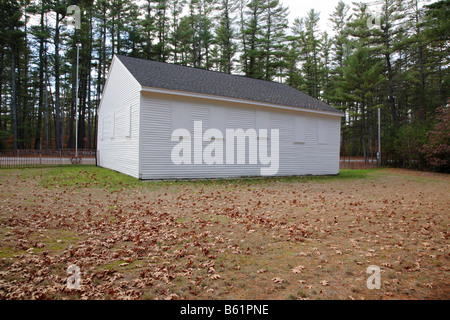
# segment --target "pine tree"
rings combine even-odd
[[[235,0],[221,0],[220,3],[217,19],[220,21],[216,29],[215,43],[217,44],[218,49],[218,59],[217,57],[218,70],[230,74],[233,69],[233,64],[234,60],[233,58],[237,51],[237,45],[235,42],[236,35],[233,26],[234,19],[233,19],[232,15],[237,8]]]
[[[262,31],[265,27],[263,22],[264,18],[265,5],[264,0],[252,0],[247,4],[245,14],[249,16],[246,20],[243,16],[240,18],[245,20],[241,22],[242,28],[241,33],[242,31],[243,51],[241,57],[243,67],[243,71],[247,77],[262,79],[264,78],[264,50],[263,45],[265,40]]]
[[[288,9],[281,4],[279,0],[266,0],[265,8],[265,17],[264,52],[265,59],[264,66],[264,80],[273,80],[276,75],[280,79],[284,77],[283,69],[284,71],[288,65],[285,61],[285,53],[287,49],[286,44],[286,29],[288,28],[287,13]]]
[[[332,25],[332,30],[334,31],[335,35],[333,43],[334,55],[333,59],[334,63],[334,68],[333,68],[338,76],[342,76],[342,71],[339,69],[342,68],[343,64],[346,54],[346,45],[347,39],[346,24],[348,21],[348,12],[350,8],[341,0],[336,7],[334,12],[330,15],[330,20],[333,24]]]
[[[428,97],[433,100],[434,107],[446,105],[448,97],[450,96],[450,71],[448,67],[450,63],[450,50],[449,46],[450,38],[450,25],[448,15],[450,8],[450,0],[442,0],[424,7],[426,8],[423,21],[425,28],[424,32],[425,42],[430,49],[429,65],[431,73],[429,77],[429,81],[432,88],[429,92]]]
[[[20,89],[20,63],[21,54],[24,49],[24,42],[25,34],[22,29],[24,24],[22,20],[22,12],[19,3],[16,1],[5,1],[1,3],[1,11],[3,16],[0,22],[1,29],[0,38],[4,45],[4,49],[8,58],[1,62],[9,61],[10,63],[9,85],[10,89],[10,113],[12,116],[13,148],[15,149],[22,148],[23,144],[22,138],[20,135],[21,120]]]
[[[289,60],[290,64],[289,68],[287,84],[288,84],[301,91],[305,91],[306,87],[305,80],[301,69],[301,64],[304,60],[304,53],[303,48],[306,42],[306,35],[304,23],[304,18],[296,18],[291,29],[293,35],[288,38],[289,40],[290,51],[289,52]]]
[[[320,84],[321,92],[320,97],[329,105],[332,97],[331,88],[331,50],[333,42],[328,36],[328,32],[324,32],[321,39],[320,60],[321,61],[320,66]]]
[[[159,61],[166,62],[169,57],[169,50],[168,43],[170,23],[169,22],[169,7],[168,0],[156,0],[155,15],[155,21],[156,29],[155,29],[157,41],[153,46],[155,54],[155,59]]]
[[[170,8],[172,19],[171,32],[169,41],[172,47],[173,60],[175,64],[179,62],[179,55],[181,54],[180,41],[180,34],[179,30],[180,22],[180,16],[186,3],[186,0],[173,0],[171,3]]]
[[[189,65],[193,66],[196,60],[196,50],[197,46],[195,44],[195,29],[193,29],[194,21],[195,17],[189,16],[185,16],[181,18],[176,30],[176,38],[178,39],[179,45],[178,44],[180,56],[178,59],[178,63],[182,65]]]
[[[394,58],[399,49],[399,43],[397,35],[402,33],[402,26],[399,21],[404,18],[403,8],[400,0],[383,0],[381,25],[380,28],[374,28],[372,37],[374,45],[376,45],[375,50],[381,54],[384,57],[387,77],[387,97],[392,118],[393,127],[396,128],[399,124],[399,111],[402,111],[396,100],[396,93],[394,80],[396,73]]]
[[[339,1],[334,11],[330,16],[330,20],[332,23],[332,29],[335,35],[332,41],[332,54],[330,76],[331,78],[329,87],[326,98],[337,108],[343,112],[347,112],[347,105],[344,99],[339,94],[338,86],[343,76],[343,71],[344,61],[348,55],[349,52],[348,47],[348,33],[346,29],[349,20],[348,13],[351,8],[342,1]],[[346,117],[342,117],[341,122],[341,152],[345,154],[346,140],[348,128]]]
[[[146,0],[141,6],[141,11],[144,17],[140,21],[141,26],[140,30],[143,43],[143,58],[148,59],[153,59],[153,41],[155,29],[155,18],[153,14],[154,8],[155,10],[154,4],[154,0]]]
[[[339,84],[340,95],[344,101],[348,102],[350,107],[349,112],[349,116],[351,120],[353,141],[352,150],[352,155],[356,155],[357,142],[355,137],[360,137],[361,141],[361,150],[365,158],[367,158],[369,145],[371,140],[368,136],[370,130],[371,122],[367,120],[374,117],[371,115],[378,106],[374,97],[384,79],[382,72],[383,69],[382,60],[374,56],[370,48],[363,47],[357,44],[356,49],[344,62],[343,73],[343,77]]]
[[[316,98],[320,97],[319,82],[319,53],[321,42],[318,33],[318,23],[320,19],[319,13],[312,8],[308,13],[304,20],[304,27],[305,27],[301,52],[303,57],[302,66],[306,84],[306,89],[308,94]]]
[[[38,52],[38,72],[37,87],[39,91],[38,100],[37,112],[37,117],[35,126],[35,130],[34,139],[35,137],[34,148],[39,150],[41,146],[42,116],[44,99],[44,56],[47,54],[44,51],[45,46],[44,45],[50,37],[50,32],[46,25],[44,21],[46,13],[50,10],[49,4],[45,1],[41,1],[40,3],[29,7],[28,10],[31,14],[39,14],[39,18],[40,24],[32,27],[32,31],[31,32],[38,42],[39,51]]]
[[[199,54],[198,67],[204,68],[208,70],[211,69],[213,62],[211,58],[211,54],[212,46],[214,42],[214,28],[212,16],[213,16],[215,9],[216,0],[200,0],[199,5]]]

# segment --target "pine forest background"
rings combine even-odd
[[[342,122],[341,155],[375,158],[378,147],[378,108],[381,112],[382,161],[386,165],[450,172],[449,50],[450,42],[450,1],[378,0],[368,3],[339,1],[330,17],[322,17],[318,11],[299,12],[293,24],[288,23],[288,9],[278,0],[106,0],[64,1],[0,0],[0,149],[64,149],[73,147],[96,149],[96,112],[113,55],[117,54],[178,64],[285,83],[345,112]],[[75,141],[77,44],[79,44],[78,118],[78,142]],[[80,29],[72,27],[73,17],[67,14],[69,4],[80,7]],[[319,28],[319,19],[326,19],[332,27],[328,33]],[[375,26],[368,25],[368,21],[375,21]],[[381,20],[373,19],[372,13]]]

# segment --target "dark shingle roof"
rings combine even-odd
[[[286,106],[304,108],[322,111],[340,113],[341,112],[316,99],[285,84],[249,78],[243,76],[233,75],[218,72],[172,64],[140,59],[117,55],[119,59],[143,87],[150,87],[213,95],[224,97],[247,100]]]

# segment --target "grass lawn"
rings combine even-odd
[[[450,299],[449,269],[450,176],[446,175],[396,169],[342,170],[338,176],[265,178],[221,180],[173,181],[141,181],[103,168],[76,166],[76,167],[0,170],[0,299]],[[67,269],[71,264],[80,267],[81,287],[77,290],[67,288]],[[373,264],[381,269],[381,289],[367,289],[368,269]]]

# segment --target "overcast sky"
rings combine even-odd
[[[320,22],[319,22],[321,31],[327,30],[331,35],[332,31],[329,19],[330,14],[334,11],[339,1],[340,0],[280,0],[285,6],[289,7],[289,20],[291,24],[295,18],[301,17],[305,17],[308,11],[314,8],[316,11],[320,12]],[[358,0],[358,2],[362,2],[366,3],[375,2],[372,0]],[[351,6],[352,0],[344,1],[344,2]]]
[[[289,17],[290,24],[292,25],[293,20],[298,17],[305,17],[310,9],[314,9],[320,12],[320,21],[319,23],[321,31],[328,31],[329,34],[332,34],[331,25],[329,18],[330,14],[334,11],[339,1],[340,0],[280,0],[285,6],[289,7],[290,14]],[[346,4],[352,7],[352,1],[361,2],[371,4],[369,3],[380,2],[375,0],[343,0]],[[435,0],[422,0],[420,4],[422,5],[432,3],[437,1]],[[369,10],[375,14],[377,10],[377,6],[370,5]]]

